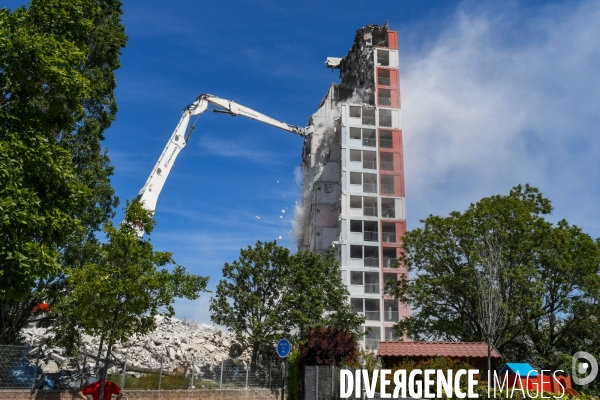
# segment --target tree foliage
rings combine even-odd
[[[564,219],[553,225],[544,218],[552,212],[551,202],[536,189],[527,185],[514,187],[507,196],[498,195],[482,199],[462,213],[453,211],[448,217],[430,216],[422,222],[424,226],[407,233],[403,240],[405,255],[403,261],[412,273],[413,280],[387,283],[387,289],[398,299],[411,305],[412,315],[397,324],[397,329],[415,340],[483,341],[485,335],[484,328],[479,320],[480,310],[477,276],[477,266],[482,264],[481,242],[492,233],[502,245],[498,259],[499,279],[499,291],[507,308],[503,325],[498,331],[498,349],[506,358],[514,360],[526,360],[547,368],[554,368],[564,354],[574,354],[576,345],[585,343],[589,353],[598,354],[598,323],[600,292],[600,245],[579,228],[568,224]],[[576,340],[573,335],[583,335]]]
[[[149,211],[144,209],[137,200],[127,205],[125,222],[118,228],[107,222],[103,230],[108,241],[100,245],[99,256],[96,262],[89,262],[78,268],[71,268],[68,272],[68,293],[59,300],[54,309],[57,320],[54,326],[57,341],[73,354],[80,342],[80,334],[85,333],[92,336],[105,338],[110,343],[127,341],[133,334],[142,335],[155,329],[155,315],[170,317],[174,315],[173,301],[177,298],[196,299],[206,287],[208,278],[186,273],[184,267],[176,264],[169,252],[155,251],[149,240],[140,240],[137,235],[136,226],[142,226],[147,235],[153,230],[154,222]]]
[[[239,260],[224,265],[223,278],[217,286],[216,295],[211,300],[210,310],[212,321],[231,329],[240,341],[252,348],[252,356],[255,360],[263,346],[273,346],[282,336],[299,338],[310,328],[320,326],[343,327],[357,333],[364,319],[353,310],[347,301],[348,293],[342,281],[339,267],[332,252],[322,255],[306,252],[301,252],[291,255],[288,249],[278,246],[276,242],[259,242],[255,246],[241,249]]]
[[[106,151],[102,147],[103,133],[114,120],[117,110],[114,94],[116,83],[114,72],[119,66],[119,55],[127,40],[121,20],[121,2],[112,0],[34,0],[27,6],[12,11],[0,9],[0,276],[5,284],[0,290],[0,343],[16,341],[19,330],[27,321],[34,306],[41,301],[51,299],[60,292],[64,282],[63,266],[82,265],[98,246],[94,234],[111,217],[118,201],[110,184],[112,171]]]

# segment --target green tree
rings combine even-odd
[[[263,243],[258,241],[255,246],[240,250],[240,259],[231,263],[225,263],[223,270],[223,278],[217,285],[216,295],[210,300],[211,321],[229,328],[236,334],[238,340],[252,349],[252,359],[256,360],[258,354],[274,345],[282,336],[299,338],[310,328],[321,326],[329,326],[346,328],[357,334],[364,319],[353,310],[348,301],[348,292],[342,281],[339,266],[332,251],[322,255],[306,252],[301,252],[291,255],[288,249],[277,245],[277,241]]]
[[[507,196],[498,195],[482,199],[462,213],[453,211],[448,217],[430,216],[422,222],[424,226],[407,233],[403,240],[405,255],[402,260],[413,274],[413,280],[387,283],[387,290],[399,300],[411,306],[413,314],[396,325],[398,330],[415,340],[433,339],[455,341],[482,341],[486,335],[479,316],[481,304],[478,288],[478,268],[487,262],[482,255],[481,246],[492,235],[500,245],[495,260],[498,270],[497,294],[501,295],[506,313],[497,332],[497,348],[507,359],[528,360],[546,368],[555,368],[565,354],[573,350],[572,332],[588,335],[577,342],[598,343],[598,330],[589,329],[590,325],[597,327],[600,295],[600,246],[590,236],[563,220],[554,225],[544,218],[552,212],[552,205],[537,189],[527,185],[514,187]]]
[[[64,284],[63,266],[80,265],[92,256],[97,244],[94,234],[113,214],[117,201],[109,181],[112,171],[107,154],[101,145],[103,134],[115,118],[117,109],[114,94],[116,84],[114,72],[119,66],[119,55],[127,40],[121,20],[121,2],[112,0],[35,1],[12,12],[6,9],[0,9],[0,216],[0,275],[5,284],[0,290],[0,343],[9,343],[18,340],[19,331],[27,322],[34,306],[43,300],[51,300],[62,292]]]
[[[89,262],[78,268],[72,268],[68,272],[69,293],[62,297],[55,307],[57,320],[54,326],[57,342],[73,353],[81,341],[81,333],[105,339],[108,343],[105,366],[107,364],[113,344],[126,341],[134,335],[143,335],[155,329],[155,315],[170,317],[174,315],[173,303],[176,298],[196,299],[206,287],[208,278],[186,273],[184,267],[176,264],[171,253],[155,251],[149,239],[139,240],[135,226],[141,226],[148,236],[152,231],[155,224],[150,212],[144,209],[137,200],[127,205],[125,221],[118,229],[109,222],[103,228],[108,242],[101,244],[97,262]]]

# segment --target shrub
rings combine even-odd
[[[335,327],[318,327],[307,330],[306,341],[299,346],[300,358],[300,366],[313,365],[322,365],[339,366],[351,364],[355,362],[358,356],[358,346],[355,336],[348,330]]]

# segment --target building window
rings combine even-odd
[[[389,86],[391,85],[390,70],[384,69],[378,69],[377,71],[377,75],[378,85]]]
[[[377,65],[380,66],[389,66],[390,64],[390,52],[386,50],[377,49]]]
[[[399,336],[397,335],[396,330],[392,327],[386,327],[385,330],[385,340],[388,341],[397,341],[399,340]]]
[[[364,197],[363,203],[364,203],[363,211],[363,215],[366,216],[372,216],[377,217],[378,213],[377,206],[377,198],[373,197]]]
[[[365,294],[380,294],[380,288],[379,273],[375,272],[364,272],[364,290]]]
[[[352,118],[360,118],[361,116],[361,107],[357,106],[350,106],[349,115]]]
[[[363,208],[362,207],[362,196],[350,196],[350,208],[359,209]]]
[[[363,192],[368,193],[377,193],[377,174],[363,173]]]
[[[350,231],[353,233],[362,233],[363,231],[363,221],[359,220],[350,220]]]
[[[378,92],[378,104],[381,106],[391,106],[391,90],[387,89],[379,89]]]
[[[354,285],[358,285],[362,286],[363,284],[363,272],[361,271],[352,271],[350,272],[351,276],[351,284]]]
[[[359,313],[364,313],[364,306],[363,299],[361,298],[351,298],[350,301],[351,305],[356,312]]]
[[[384,300],[384,321],[387,322],[395,322],[399,321],[399,311],[398,302],[393,300]]]
[[[397,260],[396,249],[394,248],[383,248],[382,253],[383,251],[383,267],[386,268],[394,268],[396,265]],[[384,275],[384,280],[387,279],[386,276],[391,277],[389,276],[394,276],[394,279],[397,279],[396,275],[392,274],[388,274]]]
[[[386,243],[395,243],[396,241],[396,223],[384,222],[382,224],[382,241]]]
[[[380,147],[382,148],[386,148],[393,149],[392,131],[383,130],[381,131],[380,132]]]
[[[369,108],[363,107],[362,114],[362,124],[365,125],[374,125],[376,124],[375,115],[375,109],[373,108]]]
[[[358,185],[362,184],[362,173],[358,172],[350,172],[350,184],[353,185]]]
[[[381,175],[381,190],[382,194],[395,194],[394,177],[393,175]]]
[[[365,319],[368,321],[380,321],[380,299],[364,299]]]
[[[353,259],[362,259],[363,257],[363,247],[358,245],[351,245],[350,248],[350,258]]]
[[[393,153],[383,152],[380,155],[380,166],[381,170],[386,171],[394,171],[394,166]]]
[[[353,162],[361,162],[362,160],[362,152],[359,150],[352,150],[351,148],[350,153],[350,161]]]
[[[395,218],[395,199],[391,198],[382,198],[381,201],[382,214],[382,218]]]
[[[376,152],[374,151],[363,151],[362,154],[363,165],[363,169],[377,169]]]
[[[391,127],[392,125],[392,115],[391,110],[387,109],[380,109],[379,112],[379,125],[385,127]]]

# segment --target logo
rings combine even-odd
[[[595,358],[590,354],[586,352],[582,351],[578,351],[573,355],[572,368],[572,378],[573,382],[579,385],[586,385],[592,382],[596,377],[598,373],[598,364]],[[584,378],[580,378],[579,376],[585,374],[589,369],[591,365],[591,370],[588,376]],[[586,362],[579,362],[580,358],[586,360]]]

